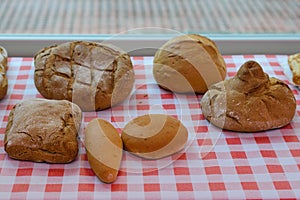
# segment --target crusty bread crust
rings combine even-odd
[[[74,41],[44,48],[35,55],[34,60],[35,67],[34,78],[35,85],[38,90],[45,98],[58,100],[63,99],[71,101],[80,106],[83,111],[102,110],[121,102],[129,95],[133,87],[134,81],[134,73],[132,64],[129,55],[121,50],[109,45],[92,42],[78,41]]]
[[[76,158],[78,151],[78,144],[77,137],[81,122],[81,111],[78,106],[68,101],[64,100],[29,99],[16,104],[10,112],[5,134],[4,143],[5,150],[12,159],[25,160],[37,162],[60,163],[68,163],[72,161]]]
[[[224,129],[242,132],[255,132],[278,128],[287,125],[294,117],[296,109],[296,101],[292,91],[284,82],[275,78],[271,78],[265,73],[263,71],[260,65],[254,61],[248,61],[238,70],[237,75],[232,78],[213,85],[212,86],[203,97],[201,101],[202,112],[206,118],[208,120],[213,124]]]

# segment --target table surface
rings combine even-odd
[[[14,105],[24,99],[41,97],[34,85],[33,78],[34,67],[32,58],[9,58],[7,76],[9,80],[8,94],[0,103],[0,199],[95,199],[112,199],[206,199],[217,198],[228,199],[263,198],[267,199],[282,198],[300,198],[300,97],[299,90],[289,82],[280,63],[286,62],[287,55],[235,55],[233,56],[224,56],[227,67],[227,78],[232,77],[246,60],[255,60],[263,66],[265,72],[286,82],[292,90],[297,100],[297,110],[293,121],[283,128],[264,132],[252,133],[240,133],[220,130],[207,122],[203,116],[199,102],[203,95],[194,95],[174,94],[159,88],[154,81],[152,74],[152,65],[153,57],[132,57],[136,80],[134,90],[128,99],[121,104],[107,110],[96,112],[84,112],[82,125],[79,135],[79,155],[74,162],[67,164],[56,164],[38,163],[14,160],[8,157],[4,149],[4,135],[9,113]],[[120,132],[127,122],[137,116],[149,113],[163,113],[171,115],[180,119],[189,131],[188,143],[184,151],[163,159],[152,161],[139,159],[124,151],[122,162],[117,181],[111,184],[102,183],[94,174],[89,165],[84,147],[84,128],[88,122],[95,118],[100,118],[110,121]]]

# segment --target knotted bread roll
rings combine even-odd
[[[254,132],[278,128],[287,125],[293,119],[296,108],[296,101],[292,91],[290,89],[284,82],[276,78],[271,78],[266,74],[258,63],[254,61],[248,61],[238,70],[237,75],[232,78],[213,85],[211,87],[203,97],[201,101],[202,111],[207,120],[208,120],[213,124],[224,129],[242,132]]]

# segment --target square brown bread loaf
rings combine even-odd
[[[37,162],[60,163],[67,163],[72,161],[77,157],[78,151],[78,143],[77,139],[78,133],[81,123],[82,112],[77,105],[65,100],[28,99],[16,104],[10,112],[5,134],[4,143],[5,150],[12,159],[25,160]]]

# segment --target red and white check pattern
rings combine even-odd
[[[290,85],[280,64],[288,58],[284,55],[238,55],[234,56],[224,56],[228,71],[228,77],[232,77],[244,62],[251,59],[259,62],[270,76],[274,76],[288,83],[294,93],[297,100],[297,110],[294,120],[287,126],[280,129],[264,132],[246,134],[220,130],[211,125],[204,119],[199,102],[201,95],[185,95],[173,94],[158,87],[155,82],[152,75],[152,57],[132,57],[136,75],[135,88],[129,98],[121,104],[107,110],[96,112],[85,112],[82,129],[80,133],[80,149],[78,158],[70,164],[55,164],[37,163],[13,160],[9,158],[4,150],[4,135],[9,113],[12,107],[21,100],[36,97],[41,97],[34,85],[33,78],[33,58],[9,58],[7,77],[9,81],[8,95],[0,103],[0,199],[127,199],[209,199],[213,198],[232,199],[263,198],[267,199],[290,198],[300,199],[300,94],[296,87]],[[110,121],[120,132],[126,123],[133,118],[146,113],[163,113],[171,115],[181,120],[189,130],[188,144],[184,151],[170,157],[155,161],[142,160],[124,152],[123,160],[117,181],[112,184],[105,184],[99,181],[89,166],[83,143],[84,135],[83,129],[91,119],[98,117]]]

